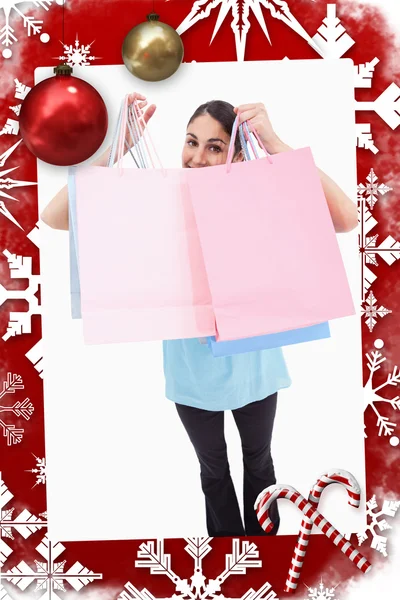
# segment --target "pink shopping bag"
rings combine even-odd
[[[231,163],[237,127],[237,119],[231,137],[231,147],[227,164],[203,169],[188,169],[185,173],[196,218],[216,318],[217,340],[231,340],[280,332],[309,326],[354,314],[354,307],[334,229],[320,179],[309,147],[246,162]]]
[[[201,337],[215,334],[215,322],[207,279],[192,206],[181,180],[181,169],[170,170],[140,168],[122,169],[120,165],[117,169],[94,166],[77,167],[73,169],[75,179],[81,301],[84,341],[89,344]],[[121,131],[125,132],[124,118],[121,118]]]

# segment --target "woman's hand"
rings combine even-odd
[[[284,144],[278,137],[273,128],[265,107],[263,103],[254,103],[250,104],[244,104],[234,108],[234,112],[239,115],[239,125],[245,121],[249,121],[257,133],[268,152],[271,154],[278,152],[281,147],[283,149]]]
[[[331,216],[336,232],[349,232],[357,226],[358,220],[357,206],[328,175],[318,168],[318,171]],[[253,104],[244,104],[239,106],[234,109],[235,113],[240,115],[239,120],[240,124],[246,121],[250,122],[269,154],[274,154],[293,150],[292,148],[281,141],[273,129],[264,104],[260,103]]]
[[[139,115],[143,117],[143,119],[139,119],[139,123],[140,133],[143,133],[145,126],[148,122],[150,118],[154,115],[157,106],[153,104],[147,107],[147,101],[146,97],[136,92],[134,92],[128,95],[128,105],[130,105],[135,101],[138,108]],[[128,126],[125,133],[126,139],[131,147],[135,140],[132,140]]]
[[[40,217],[47,225],[55,229],[69,230],[68,197],[68,187],[64,186],[49,203],[41,214]],[[138,93],[133,93],[128,96],[128,105],[136,100],[143,119],[140,119],[140,131],[143,132],[146,124],[153,115],[156,109],[156,105],[151,105],[147,107],[147,101],[145,97]],[[106,167],[108,164],[111,148],[109,147],[98,158],[91,163],[94,166],[99,166]],[[131,141],[129,131],[127,127],[126,138],[129,144]]]

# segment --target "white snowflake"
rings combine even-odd
[[[25,14],[26,8],[23,10],[18,7],[22,4],[29,4],[35,7],[44,9],[47,12],[54,3],[54,0],[0,0],[0,7],[3,11],[5,19],[5,24],[0,30],[0,42],[5,48],[2,52],[3,58],[7,59],[11,58],[12,54],[11,46],[18,42],[14,29],[11,24],[12,19],[16,17],[22,19],[23,25],[27,32],[28,38],[32,35],[40,35],[40,42],[47,43],[51,37],[46,33],[42,33],[43,24],[43,20],[37,18],[33,16]],[[56,0],[56,4],[63,4],[63,0]],[[28,8],[32,11],[32,6]]]
[[[6,134],[18,135],[19,131],[19,122],[13,118],[14,119],[8,118],[4,126],[0,131],[0,136]],[[14,97],[18,99],[23,100],[32,88],[23,84],[17,79],[14,79],[15,86],[15,90]],[[13,111],[16,116],[19,116],[21,107],[21,104],[16,104],[18,105],[9,106],[9,109]]]
[[[324,58],[341,58],[356,43],[347,33],[336,13],[336,4],[327,4],[327,16],[313,38],[314,42],[318,45]],[[394,130],[400,125],[400,89],[394,81],[387,88],[374,102],[360,102],[356,101],[355,106],[356,111],[374,111]],[[379,57],[374,57],[371,61],[355,66],[355,88],[371,88],[374,71],[379,61]],[[378,150],[373,142],[370,124],[359,124],[357,129],[358,133],[357,138],[359,147],[369,149],[376,154]]]
[[[16,119],[12,118],[7,118],[7,120],[5,124],[1,130],[0,131],[0,135],[6,135],[4,134],[13,135],[18,135],[19,131],[19,123]],[[8,107],[11,109],[17,107]]]
[[[323,57],[329,59],[337,59],[342,57],[355,43],[355,42],[346,31],[336,13],[336,4],[327,4],[327,14],[313,39],[319,48]]]
[[[175,592],[168,600],[223,600],[235,600],[226,598],[221,592],[221,585],[232,575],[245,575],[248,568],[261,568],[263,563],[259,559],[259,552],[255,544],[237,539],[232,539],[232,553],[226,555],[225,568],[215,579],[208,579],[203,572],[203,559],[212,549],[210,545],[211,538],[184,538],[187,543],[185,550],[192,558],[194,563],[193,574],[189,580],[180,578],[171,568],[171,556],[164,553],[164,544],[162,540],[158,540],[155,544],[152,540],[140,545],[137,555],[139,559],[134,565],[139,568],[149,568],[152,575],[163,575],[169,578],[175,586]],[[122,600],[157,600],[147,589],[139,590],[129,581],[117,599]],[[241,600],[273,600],[278,597],[267,581],[260,589],[256,591],[250,588],[241,598]]]
[[[394,190],[383,183],[378,183],[378,178],[374,172],[372,167],[368,176],[365,184],[358,184],[358,191],[359,195],[365,197],[365,199],[370,208],[373,209],[375,205],[379,198],[379,194],[382,196]]]
[[[379,199],[379,195],[384,195],[392,189],[384,184],[377,184],[378,180],[372,168],[365,184],[358,185],[358,200],[359,222],[360,226],[359,233],[359,242],[361,263],[362,302],[364,302],[370,287],[377,278],[377,275],[370,269],[369,265],[379,266],[378,260],[378,256],[382,259],[390,266],[400,258],[400,243],[389,234],[378,246],[378,235],[369,235],[377,223],[371,212]]]
[[[379,150],[376,145],[372,135],[371,128],[371,124],[365,123],[357,123],[356,126],[357,148],[364,148],[371,151],[374,154],[378,154]]]
[[[400,383],[400,370],[398,366],[394,366],[393,370],[387,375],[386,381],[378,385],[374,386],[374,375],[380,370],[383,363],[387,360],[380,350],[384,345],[381,340],[376,340],[375,343],[376,350],[366,354],[367,362],[367,368],[371,372],[364,388],[364,410],[371,406],[376,415],[377,419],[378,435],[391,436],[396,428],[396,423],[390,422],[388,417],[381,415],[376,405],[378,403],[384,403],[391,406],[394,411],[400,410],[400,396],[396,395],[391,398],[386,398],[381,395],[382,390],[389,391],[390,387],[398,387]],[[394,435],[390,440],[393,446],[398,445],[398,438]]]
[[[364,314],[365,320],[370,332],[372,332],[376,324],[379,316],[382,318],[393,312],[391,310],[387,309],[383,306],[378,306],[377,301],[372,291],[371,291],[365,301],[362,305],[361,310],[361,314]]]
[[[29,398],[26,398],[22,401],[17,400],[12,404],[8,404],[6,405],[0,404],[0,413],[10,413],[14,415],[18,418],[23,418],[27,421],[30,420],[35,408]],[[17,390],[24,389],[23,381],[21,376],[8,372],[6,381],[3,381],[3,386],[0,392],[0,402],[4,402],[5,396],[15,394]],[[7,442],[8,446],[19,443],[22,441],[24,430],[23,428],[17,428],[14,424],[7,422],[1,418],[0,421],[0,427]]]
[[[30,362],[31,362],[41,378],[43,378],[44,365],[43,356],[43,346],[42,339],[40,339],[25,355]]]
[[[327,4],[327,15],[313,39],[320,49],[323,58],[340,58],[356,43],[347,33],[336,13],[336,4]],[[373,102],[356,102],[356,111],[375,111],[394,131],[400,123],[400,89],[394,82]],[[355,88],[372,88],[373,76],[377,65],[380,61],[377,56],[370,61],[355,66]],[[377,155],[379,151],[374,142],[370,123],[358,123],[357,128],[357,147],[365,148]]]
[[[393,82],[386,89],[375,101],[369,102],[356,102],[356,111],[374,111],[391,129],[395,130],[400,124],[400,89],[398,85]]]
[[[27,234],[27,238],[35,245],[39,248],[40,242],[40,235],[39,222],[37,222],[30,232]]]
[[[17,78],[15,80],[14,78],[15,88],[15,93],[14,97],[23,101],[31,89],[30,87],[25,84],[21,83]]]
[[[95,580],[102,579],[102,574],[96,573],[82,566],[79,562],[75,562],[67,571],[63,571],[67,560],[56,562],[59,556],[64,552],[65,548],[59,541],[55,543],[49,540],[46,534],[36,548],[37,552],[44,558],[44,561],[35,560],[36,570],[34,570],[24,561],[4,573],[0,574],[0,579],[4,581],[8,581],[24,592],[31,584],[37,583],[33,593],[40,592],[35,598],[45,600],[61,600],[66,597],[57,592],[67,592],[69,588],[65,586],[65,582],[78,593],[82,588]]]
[[[57,57],[60,61],[61,60],[65,61],[68,65],[72,67],[79,66],[90,66],[90,62],[102,57],[91,56],[91,47],[94,41],[90,44],[85,45],[80,43],[77,35],[74,45],[63,44],[64,55]]]
[[[372,88],[372,83],[373,77],[376,65],[380,62],[379,58],[375,57],[372,61],[364,63],[359,65],[355,65],[355,88]]]
[[[36,468],[30,469],[31,470],[26,470],[26,472],[30,472],[36,474],[36,483],[32,486],[31,490],[35,487],[40,484],[45,484],[46,482],[46,460],[44,457],[40,458],[36,456],[32,453],[36,461]]]
[[[11,278],[22,279],[28,279],[28,287],[24,290],[7,290],[0,283],[0,307],[7,299],[23,299],[27,301],[28,305],[28,311],[22,312],[10,312],[8,326],[7,330],[2,339],[6,341],[13,336],[25,333],[31,333],[31,319],[33,314],[41,314],[41,306],[36,295],[38,291],[40,283],[40,275],[36,275],[32,274],[32,258],[12,254],[7,249],[2,252],[7,258],[10,270]]]
[[[376,527],[381,531],[391,530],[392,528],[383,516],[395,517],[397,511],[400,507],[400,501],[384,500],[381,510],[374,511],[378,508],[375,494],[367,503],[367,520],[368,524],[366,529],[364,532],[357,534],[359,545],[361,545],[368,539],[368,535],[370,532],[371,539],[370,546],[386,557],[388,556],[387,551],[387,537],[380,535],[376,532]]]
[[[372,61],[359,65],[355,65],[355,69],[356,73],[355,78],[355,88],[371,88],[372,84],[375,67],[380,61],[376,56]],[[375,144],[372,133],[371,124],[367,123],[356,123],[357,147],[369,150],[375,155],[380,151]]]
[[[23,230],[22,226],[18,222],[10,212],[1,198],[5,198],[9,200],[18,201],[17,199],[3,190],[9,190],[13,188],[28,186],[38,184],[35,182],[29,182],[3,177],[19,167],[11,167],[11,168],[0,171],[0,215],[4,216],[21,229]],[[4,153],[0,155],[0,168],[3,167],[8,159],[23,140],[20,140],[7,149]]]
[[[41,514],[37,517],[25,509],[16,516],[14,516],[14,507],[3,508],[8,505],[14,496],[5,483],[0,472],[0,569],[2,569],[6,561],[13,551],[11,547],[7,544],[5,540],[14,540],[13,532],[17,532],[21,536],[26,539],[40,529],[47,526],[47,517],[46,513]]]
[[[319,47],[293,15],[287,3],[282,0],[196,0],[193,4],[191,10],[176,30],[180,36],[199,21],[209,17],[213,9],[219,7],[219,12],[212,36],[211,43],[228,14],[231,13],[231,27],[234,33],[237,58],[238,62],[244,60],[247,36],[250,29],[250,14],[254,15],[265,36],[271,45],[271,41],[262,9],[267,9],[273,18],[280,20],[304,39],[317,53],[321,54]]]
[[[321,578],[320,585],[316,588],[306,586],[309,592],[306,600],[339,600],[335,594],[335,591],[339,584],[333,587],[329,588],[325,587]]]

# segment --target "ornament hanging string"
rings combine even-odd
[[[66,0],[63,0],[63,4],[62,21],[62,38],[63,48],[65,45],[65,6]]]

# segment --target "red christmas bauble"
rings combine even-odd
[[[95,153],[101,145],[107,132],[108,120],[107,110],[103,99],[95,88],[83,80],[76,77],[71,77],[72,69],[66,65],[61,65],[55,69],[56,75],[41,82],[28,93],[22,104],[19,121],[21,135],[28,149],[39,159],[50,164],[60,166],[69,166],[78,164],[87,159]]]

